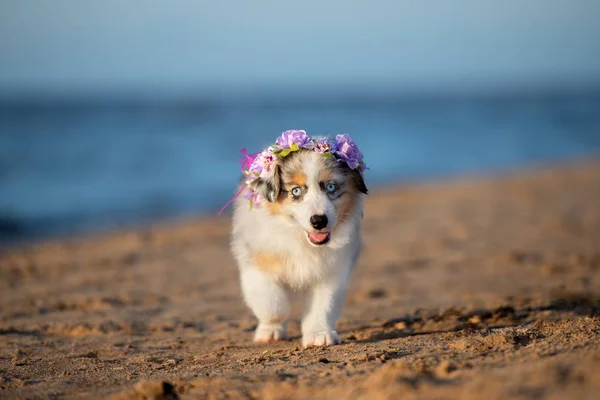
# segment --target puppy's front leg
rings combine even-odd
[[[304,347],[315,346],[322,346],[340,344],[341,340],[335,328],[335,324],[341,312],[345,299],[348,278],[345,273],[340,276],[333,277],[327,281],[318,283],[312,289],[309,294],[304,317],[302,321],[302,342]]]
[[[259,342],[267,342],[276,341],[287,339],[286,324],[286,320],[289,314],[290,306],[286,290],[278,284],[268,275],[252,267],[249,267],[241,272],[241,282],[242,290],[246,303],[251,309],[259,321],[254,337],[254,341]]]

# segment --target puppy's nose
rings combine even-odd
[[[322,229],[326,227],[328,223],[328,219],[326,215],[314,215],[310,217],[310,222],[314,229]]]

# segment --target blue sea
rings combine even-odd
[[[488,96],[404,97],[400,96],[327,98],[309,97],[291,98],[273,96],[266,98],[150,101],[109,99],[43,99],[0,102],[0,242],[27,241],[42,236],[71,235],[89,231],[143,225],[156,220],[193,215],[214,215],[233,193],[239,178],[238,150],[260,151],[286,129],[305,129],[311,134],[349,133],[358,143],[370,168],[365,177],[371,189],[387,185],[465,175],[493,173],[541,163],[570,160],[600,153],[600,93],[579,94],[540,94]]]

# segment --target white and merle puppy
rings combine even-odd
[[[361,223],[363,212],[362,194],[368,193],[361,170],[367,169],[360,159],[360,167],[351,168],[352,162],[345,162],[333,150],[329,156],[309,148],[297,148],[285,156],[272,158],[269,173],[246,183],[256,196],[261,198],[260,206],[251,208],[243,197],[235,198],[231,247],[240,269],[242,291],[245,301],[259,320],[253,339],[259,343],[287,339],[286,324],[290,309],[289,295],[292,291],[304,294],[306,299],[302,323],[302,343],[304,347],[330,345],[342,343],[335,327],[345,299],[347,285],[361,249]]]

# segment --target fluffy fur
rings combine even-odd
[[[303,294],[306,300],[302,321],[302,342],[304,347],[337,344],[341,342],[335,326],[345,300],[346,288],[362,247],[360,231],[363,212],[362,193],[367,194],[367,189],[360,172],[352,170],[344,163],[310,150],[300,150],[278,161],[271,180],[258,179],[254,188],[262,195],[260,205],[250,210],[248,201],[240,197],[234,203],[232,250],[239,267],[243,297],[259,321],[254,337],[254,341],[265,342],[281,340],[287,338],[286,323],[290,309],[289,296],[292,291]],[[328,221],[324,228],[316,229],[310,218],[316,215],[326,216]],[[321,238],[329,231],[328,241],[323,244],[315,244],[309,240],[309,232],[315,237]]]

